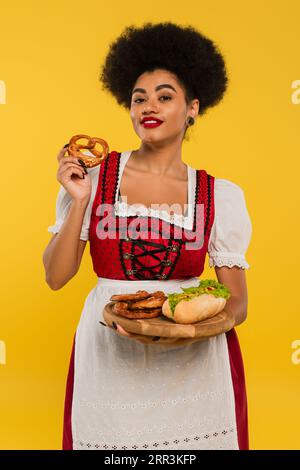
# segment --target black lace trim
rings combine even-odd
[[[120,170],[121,154],[119,151],[117,161],[117,169],[116,174],[115,187],[113,193],[114,197],[113,204],[115,204],[115,201],[118,201],[119,197],[116,200],[117,194],[117,189],[119,178]],[[120,191],[119,189],[119,193],[120,195]]]
[[[211,186],[212,182],[211,175],[207,174],[207,199],[206,216],[206,220],[204,232],[204,236],[206,236],[209,223],[210,219],[211,203]]]
[[[104,162],[104,169],[102,181],[101,194],[101,204],[104,204],[105,200],[106,193],[105,195],[106,188],[106,177],[108,169],[108,163],[109,159],[107,157]]]
[[[192,231],[195,232],[196,228],[196,210],[198,202],[198,194],[200,190],[200,174],[199,170],[196,170],[196,183],[195,187],[194,204],[195,202],[194,211],[193,226]]]

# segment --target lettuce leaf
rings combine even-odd
[[[231,296],[229,288],[215,280],[211,279],[204,279],[199,281],[199,285],[197,286],[185,288],[181,288],[183,292],[175,293],[171,293],[167,294],[170,307],[173,316],[174,316],[175,306],[182,300],[188,301],[193,298],[203,294],[211,294],[217,297],[221,297],[227,299]]]

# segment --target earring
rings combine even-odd
[[[190,126],[194,125],[195,121],[193,117],[191,116],[190,115],[187,119],[187,124]]]

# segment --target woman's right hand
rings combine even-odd
[[[119,324],[113,322],[112,326],[109,324],[105,324],[104,322],[100,322],[102,325],[107,326],[114,330],[118,335],[132,339],[140,343],[145,344],[158,345],[166,347],[166,348],[174,346],[176,347],[186,345],[192,344],[192,343],[205,340],[207,338],[180,338],[152,336],[143,335],[132,333],[126,330]]]
[[[91,193],[92,188],[91,179],[90,175],[85,173],[84,169],[78,161],[77,157],[65,156],[68,147],[64,147],[58,152],[57,159],[59,163],[59,167],[57,173],[57,179],[70,195],[73,200],[80,201],[89,201]]]

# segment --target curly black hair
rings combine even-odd
[[[222,98],[227,88],[228,80],[224,59],[218,48],[211,40],[191,26],[183,27],[171,22],[164,22],[155,24],[148,22],[141,27],[127,26],[121,35],[111,44],[99,77],[103,89],[109,91],[116,99],[118,103],[127,109],[131,108],[131,96],[134,84],[139,76],[146,71],[152,71],[156,69],[164,69],[174,74],[185,91],[185,98],[187,105],[195,98],[199,98],[199,114],[204,114],[208,108],[217,104]]]

